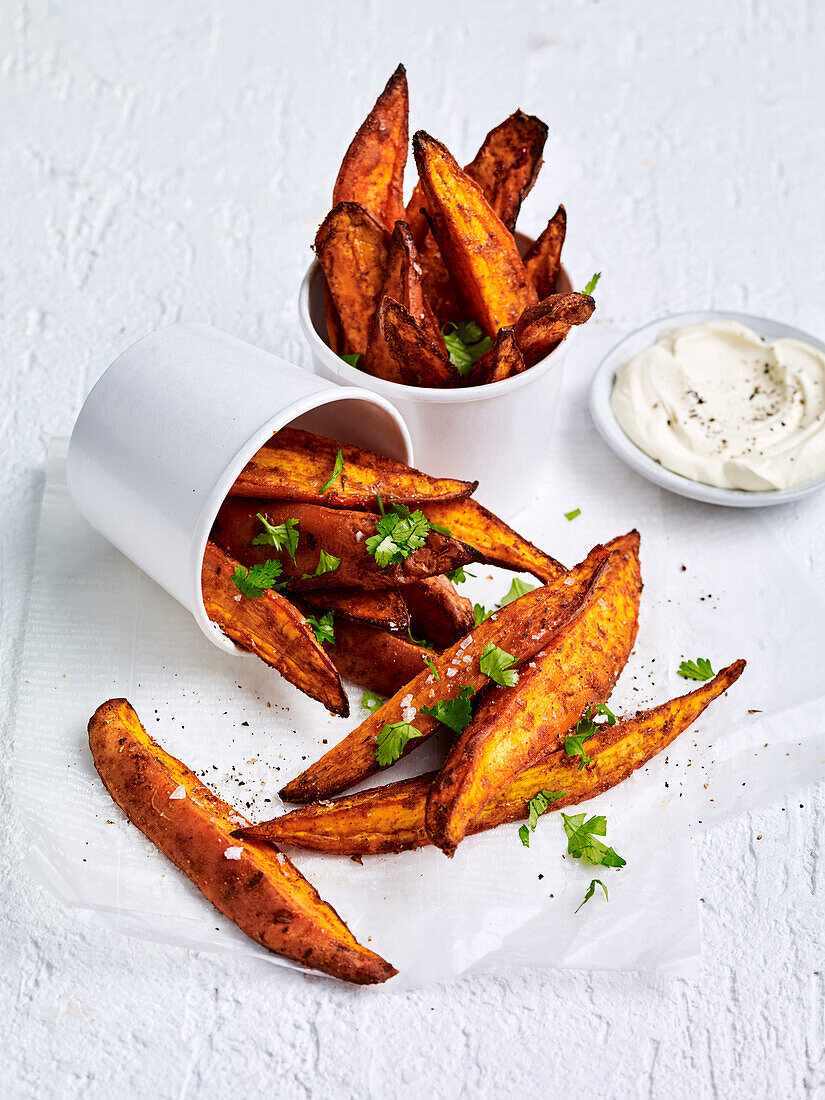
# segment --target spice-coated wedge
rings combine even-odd
[[[257,598],[243,597],[231,579],[239,563],[211,541],[207,545],[202,566],[202,596],[207,615],[237,645],[254,653],[300,690],[322,703],[331,713],[346,717],[349,713],[349,706],[338,671],[315,637],[300,611],[279,593],[270,589]]]
[[[302,592],[302,600],[312,608],[333,612],[337,621],[339,617],[351,621],[393,632],[406,632],[411,626],[410,613],[400,589],[390,588],[374,589],[352,588],[329,588]]]
[[[607,544],[611,556],[589,604],[534,659],[520,669],[518,681],[511,687],[491,688],[480,702],[471,722],[454,742],[428,796],[426,827],[431,841],[452,857],[471,820],[523,770],[559,745],[588,707],[606,702],[631,653],[638,627],[638,611],[642,587],[638,555],[639,535],[634,531]]]
[[[445,146],[420,130],[414,137],[413,148],[432,229],[442,256],[455,282],[466,311],[465,315],[477,321],[489,337],[494,338],[501,327],[514,324],[526,308],[538,301],[536,292],[529,280],[514,239],[485,198],[481,188],[463,172]]]
[[[396,365],[401,379],[405,384],[420,387],[445,388],[458,386],[462,383],[460,374],[445,352],[439,349],[428,335],[403,306],[386,296],[381,303],[378,316],[379,329],[389,355]]]
[[[609,556],[609,551],[597,548],[586,561],[572,570],[558,583],[536,589],[510,604],[478,626],[459,643],[433,659],[433,668],[421,673],[320,759],[287,785],[280,795],[287,801],[306,802],[336,794],[367,778],[380,769],[376,759],[377,740],[384,726],[411,720],[421,736],[407,741],[402,756],[424,742],[438,728],[439,720],[421,712],[421,708],[449,700],[465,687],[475,692],[490,682],[480,666],[485,647],[492,645],[506,651],[518,666],[528,661],[551,640],[553,636],[582,611],[591,598]]]
[[[348,353],[364,353],[368,345],[370,324],[378,304],[386,270],[390,237],[385,229],[359,203],[341,202],[329,213],[316,234],[314,247],[340,320],[345,346],[342,350]]]
[[[384,982],[397,971],[377,954],[360,945],[336,912],[283,854],[267,845],[237,840],[232,833],[249,822],[212,792],[185,764],[165,751],[147,734],[127,699],[112,699],[102,704],[89,721],[89,743],[95,766],[111,797],[129,818],[194,884],[215,907],[254,940],[271,951],[341,979],[362,984]]]
[[[517,343],[513,329],[509,327],[500,329],[493,346],[477,362],[470,370],[465,379],[465,385],[480,385],[500,381],[525,371],[525,364]]]
[[[528,802],[542,789],[565,793],[549,807],[552,811],[578,804],[615,787],[668,746],[698,718],[710,702],[727,690],[740,676],[746,664],[740,659],[692,692],[629,718],[619,718],[613,727],[603,726],[587,746],[592,762],[580,771],[577,760],[558,750],[514,779],[467,827],[468,836],[528,817]],[[425,828],[426,801],[436,772],[299,808],[241,831],[242,835],[312,850],[344,855],[391,854],[431,844]]]
[[[560,205],[545,229],[524,256],[525,267],[540,299],[544,299],[553,294],[557,275],[561,264],[561,255],[566,233],[567,218],[564,206]]]
[[[449,528],[453,536],[474,547],[485,563],[517,571],[527,571],[546,584],[565,573],[565,567],[529,542],[492,513],[472,499],[447,503],[424,503],[420,507],[430,521]]]
[[[329,507],[376,509],[378,495],[387,504],[406,504],[440,501],[460,500],[472,494],[478,483],[430,476],[383,455],[295,428],[283,428],[260,449],[243,470],[230,491],[231,496],[257,497],[273,500],[292,500],[319,504]],[[330,482],[339,450],[343,464],[339,475]]]
[[[344,157],[334,186],[333,203],[355,202],[360,204],[391,233],[396,220],[404,218],[403,179],[408,150],[408,89],[404,65],[399,65],[353,139]]]
[[[327,342],[332,351],[337,355],[343,354],[346,349],[346,345],[340,317],[327,284],[324,285],[324,308]]]
[[[221,506],[212,529],[212,539],[229,554],[249,567],[277,557],[281,564],[280,579],[295,591],[336,587],[386,588],[418,581],[426,577],[447,572],[479,560],[479,556],[470,546],[432,530],[427,533],[425,544],[412,552],[403,560],[382,566],[368,547],[383,517],[371,513],[327,508],[311,504],[230,497]],[[293,558],[269,545],[252,543],[264,530],[259,515],[274,527],[297,520],[298,541]]]
[[[446,576],[436,576],[412,585],[405,585],[400,592],[412,618],[412,631],[415,636],[426,638],[439,648],[447,648],[466,635],[474,626],[473,602],[459,594],[455,587]]]
[[[523,312],[514,327],[515,336],[525,364],[529,367],[540,361],[561,341],[566,337],[572,327],[583,324],[589,319],[595,308],[595,301],[590,295],[574,292],[552,295]]]

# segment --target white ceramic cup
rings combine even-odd
[[[546,472],[548,446],[557,407],[565,357],[576,330],[541,362],[516,376],[486,385],[462,389],[419,388],[379,379],[348,365],[327,346],[323,299],[325,276],[317,261],[311,265],[301,285],[299,297],[299,319],[310,348],[316,374],[343,385],[358,385],[389,400],[402,415],[412,437],[418,467],[430,475],[480,481],[475,498],[503,518],[510,518],[532,502],[538,482]],[[572,289],[563,268],[556,283],[559,292]]]
[[[399,413],[381,396],[361,388],[335,386],[286,361],[204,324],[178,324],[153,332],[123,352],[98,380],[82,407],[70,440],[67,475],[71,499],[89,523],[192,613],[201,629],[219,649],[241,652],[207,617],[201,593],[201,566],[208,535],[219,508],[242,468],[274,432],[290,424],[363,447],[411,465],[413,456],[409,434]]]

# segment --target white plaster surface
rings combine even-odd
[[[569,215],[568,266],[583,277],[601,268],[600,316],[630,327],[666,311],[719,306],[772,315],[822,335],[825,330],[823,181],[825,174],[825,7],[815,0],[542,2],[323,3],[79,0],[54,4],[5,0],[0,6],[0,121],[3,342],[0,363],[0,810],[3,822],[0,856],[0,1096],[7,1097],[433,1096],[772,1097],[825,1096],[825,784],[719,827],[695,842],[706,956],[698,981],[628,974],[510,972],[389,998],[315,982],[250,961],[237,963],[129,940],[86,923],[35,887],[19,869],[21,842],[11,811],[9,766],[18,668],[47,441],[69,431],[84,394],[118,349],[153,327],[176,320],[206,320],[279,353],[306,362],[294,308],[297,287],[347,139],[399,59],[408,66],[415,126],[425,126],[468,159],[488,128],[518,105],[547,119],[551,133],[544,172],[525,209],[524,228],[536,229],[561,200]],[[822,569],[825,499],[787,508],[787,529],[813,568]],[[822,624],[809,625],[812,645],[822,646]]]

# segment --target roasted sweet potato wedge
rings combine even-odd
[[[289,588],[297,591],[338,587],[387,588],[414,582],[479,560],[479,556],[471,547],[433,531],[427,535],[426,544],[401,562],[381,567],[367,548],[367,540],[375,534],[380,515],[285,501],[266,501],[231,496],[223,503],[213,526],[212,540],[247,567],[275,558],[282,562],[282,576]],[[253,545],[253,539],[264,530],[257,514],[263,515],[271,525],[277,526],[291,519],[297,520],[299,536],[294,560],[285,552],[275,550],[272,545]],[[338,560],[338,564],[321,557],[322,553]]]
[[[391,233],[396,220],[404,218],[403,179],[408,149],[408,122],[409,106],[406,73],[403,65],[399,65],[353,139],[344,157],[334,186],[333,203],[357,202]]]
[[[318,260],[325,272],[326,282],[338,314],[345,343],[344,353],[364,353],[368,345],[370,325],[378,304],[387,266],[390,234],[362,207],[354,202],[341,202],[328,214],[317,233],[314,247]]]
[[[465,168],[466,174],[480,186],[488,202],[500,220],[510,232],[514,231],[521,204],[533,186],[543,161],[542,156],[548,133],[547,125],[536,117],[517,110],[487,135],[475,158]]]
[[[473,602],[459,594],[452,582],[445,576],[436,576],[411,585],[404,585],[400,592],[412,618],[412,632],[416,638],[426,638],[440,648],[448,648],[471,631],[474,625]]]
[[[528,306],[537,302],[537,295],[528,278],[514,239],[485,198],[481,188],[461,170],[445,146],[420,130],[414,137],[413,147],[433,233],[444,261],[455,283],[464,305],[466,317],[476,320],[488,335],[494,338],[501,327],[513,325]]]
[[[478,626],[460,642],[434,659],[435,674],[427,669],[405,686],[337,745],[285,787],[280,795],[287,801],[306,802],[336,794],[367,778],[379,770],[376,758],[376,740],[384,725],[398,723],[413,711],[415,727],[422,736],[407,743],[404,755],[422,743],[439,727],[437,720],[420,712],[422,708],[452,698],[465,686],[477,691],[490,681],[480,669],[480,662],[485,646],[490,643],[513,655],[517,666],[528,661],[548,643],[553,636],[582,611],[592,596],[610,553],[598,546],[586,560],[555,584],[536,589],[510,604]]]
[[[306,623],[303,614],[289,601],[274,590],[268,590],[259,598],[249,599],[241,595],[231,578],[239,563],[211,541],[207,545],[202,567],[202,595],[207,615],[237,645],[252,652],[306,694],[322,703],[331,713],[346,717],[349,713],[349,704],[338,672]]]
[[[212,792],[186,765],[163,750],[146,732],[127,699],[112,699],[102,704],[89,721],[89,743],[95,766],[108,792],[132,823],[171,860],[221,913],[268,950],[346,981],[364,984],[384,982],[397,971],[378,955],[359,944],[336,912],[280,851],[253,841],[238,842],[232,833],[250,822]]]
[[[524,257],[525,267],[540,299],[545,299],[553,294],[557,275],[561,264],[561,255],[566,233],[566,212],[563,205],[559,205],[557,210],[540,236],[528,250]]]
[[[549,808],[557,810],[583,802],[618,785],[673,742],[699,717],[706,707],[738,679],[746,664],[741,659],[690,693],[628,718],[619,718],[614,727],[604,727],[587,744],[592,763],[580,771],[578,758],[568,758],[561,750],[551,754],[513,780],[467,827],[468,836],[529,817],[528,802],[539,790],[564,790],[564,796]],[[242,836],[328,853],[345,855],[392,854],[430,844],[425,827],[426,800],[436,771],[413,778],[298,808],[271,820],[238,831]]]
[[[302,592],[302,601],[315,610],[330,611],[337,617],[395,633],[405,633],[411,626],[410,612],[399,588],[370,589],[341,587]]]
[[[324,310],[328,345],[333,352],[338,355],[345,354],[346,344],[340,318],[328,285],[324,285]]]
[[[525,365],[512,328],[507,327],[500,330],[493,346],[478,360],[465,377],[465,386],[481,385],[502,380],[525,371]]]
[[[512,687],[490,689],[477,707],[472,721],[453,744],[428,796],[426,827],[431,841],[452,857],[471,820],[522,771],[559,745],[589,706],[605,703],[630,655],[638,627],[638,611],[642,587],[638,553],[639,537],[636,531],[606,544],[612,553],[589,604],[534,659],[520,669],[518,682]]]
[[[472,499],[453,503],[421,504],[422,510],[430,521],[448,528],[453,536],[474,547],[484,562],[512,570],[529,572],[546,584],[565,573],[565,568],[557,561],[530,543],[492,513]]]
[[[595,308],[595,301],[590,295],[574,292],[552,295],[523,312],[514,327],[515,337],[526,366],[531,366],[543,359],[558,343],[566,337],[571,327],[583,324],[589,319]]]
[[[230,495],[278,500],[293,500],[333,507],[376,510],[378,495],[386,503],[417,504],[430,501],[460,500],[472,494],[478,483],[444,478],[435,478],[382,455],[295,428],[284,428],[275,434],[257,453],[243,470],[230,491]],[[326,490],[321,491],[332,475],[339,449],[343,460],[342,472]]]
[[[388,353],[395,364],[402,381],[408,385],[441,388],[461,385],[461,376],[444,351],[439,349],[421,327],[399,303],[385,296],[381,303],[378,316],[380,333]]]

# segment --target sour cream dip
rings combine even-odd
[[[662,332],[655,343],[617,369],[610,405],[623,432],[645,453],[671,471],[698,482],[723,488],[759,491],[789,488],[825,472],[825,352],[806,342],[785,337],[770,343],[740,322],[719,320]]]

